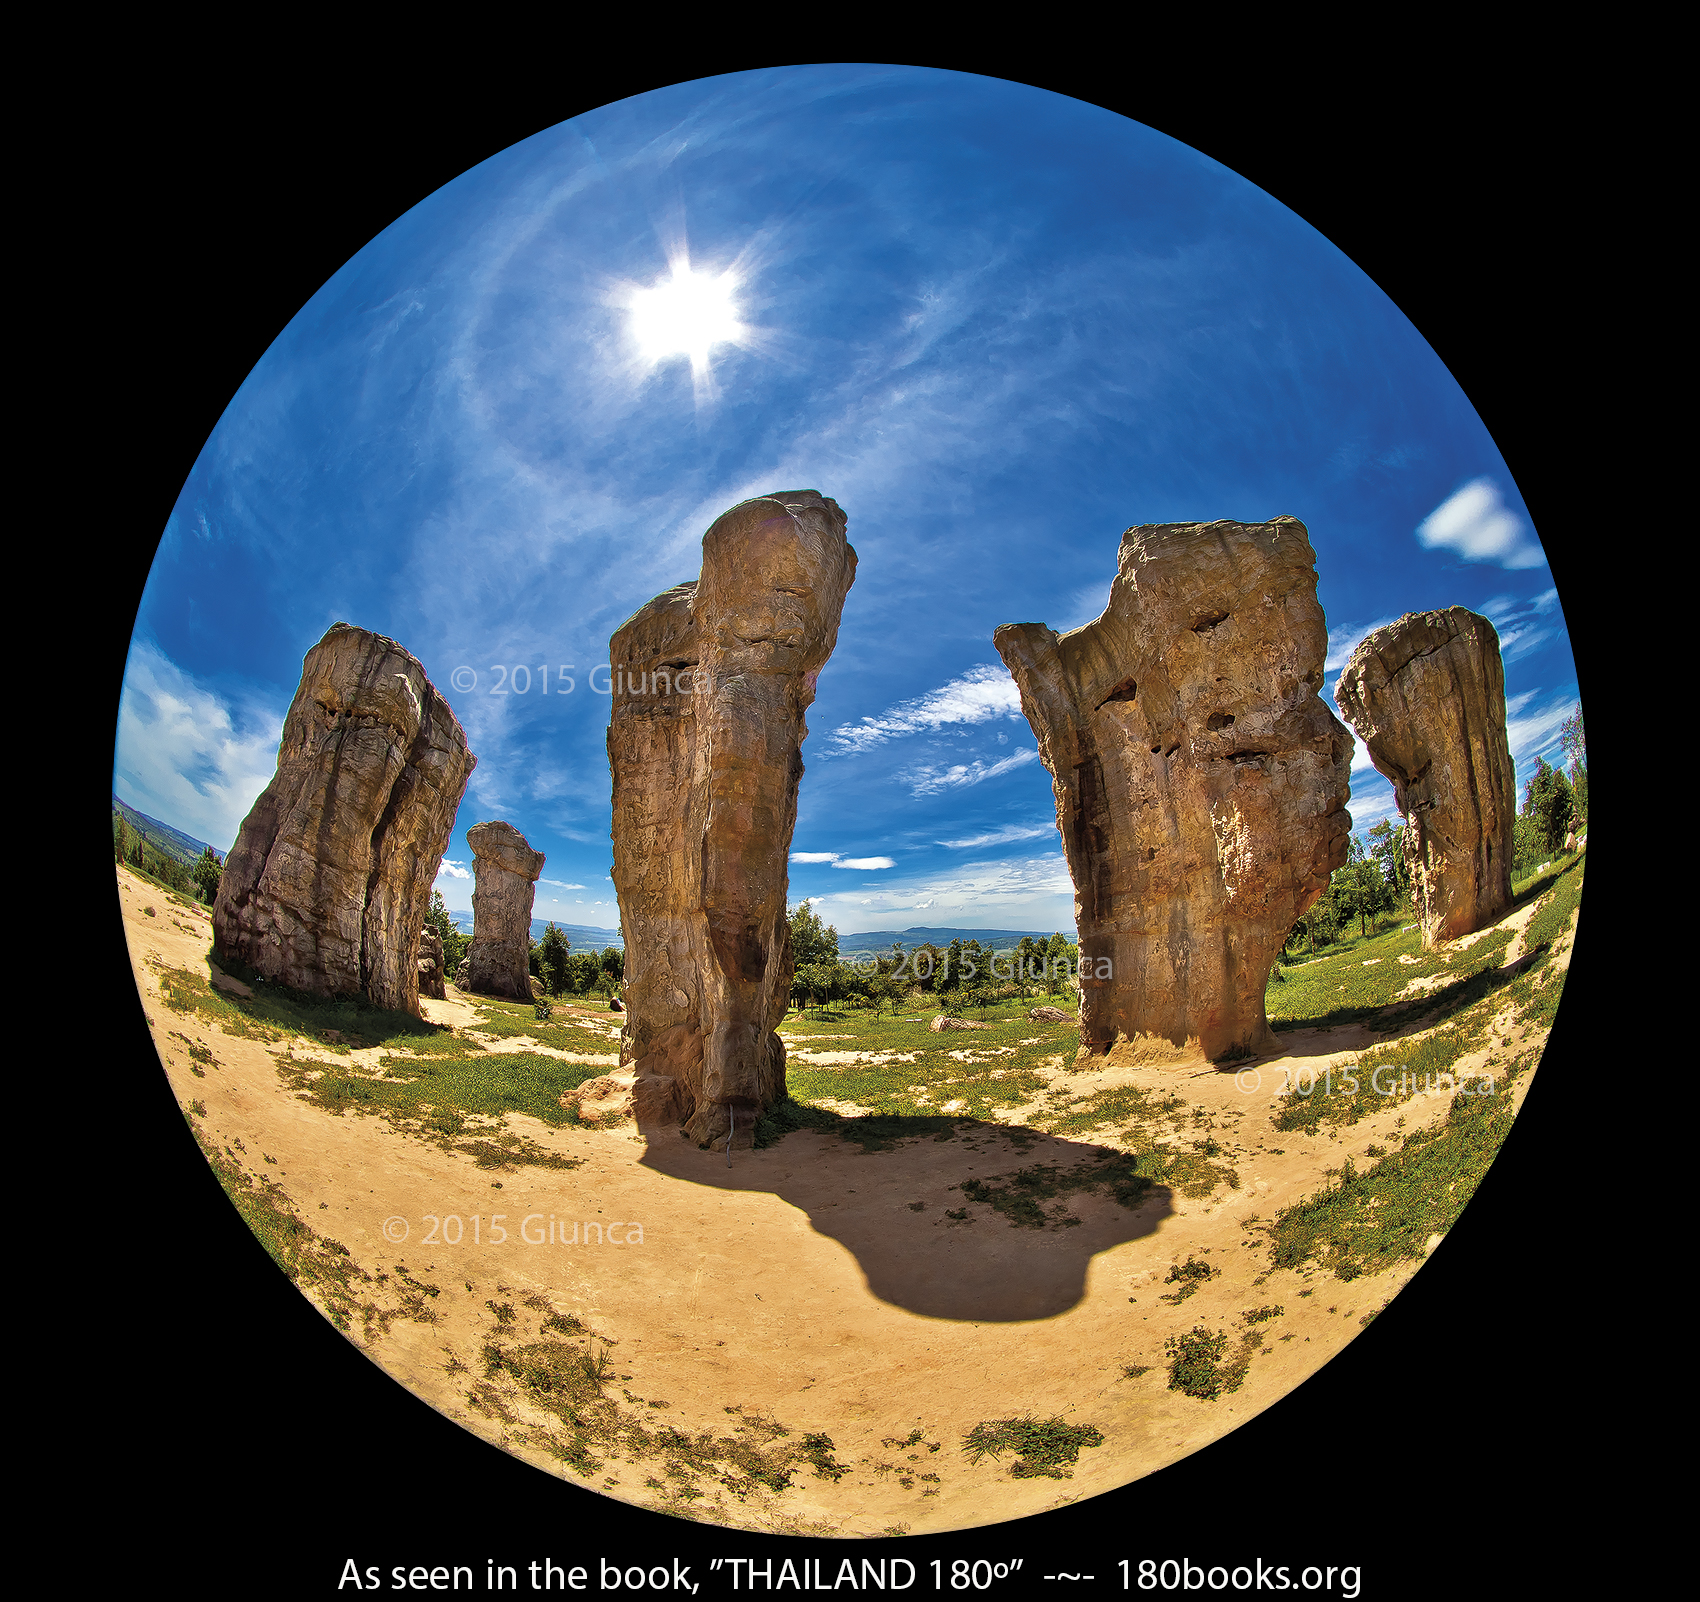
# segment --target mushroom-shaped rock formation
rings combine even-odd
[[[1406,820],[1406,857],[1425,946],[1431,947],[1488,925],[1510,905],[1516,789],[1507,736],[1503,665],[1496,630],[1487,618],[1461,607],[1406,615],[1372,633],[1356,646],[1334,690],[1339,709],[1366,745],[1373,764],[1393,784],[1396,804]]]
[[[1350,736],[1319,697],[1328,640],[1311,549],[1303,524],[1283,516],[1265,524],[1221,522],[1134,527],[1123,536],[1108,605],[1098,620],[1060,636],[1041,623],[1003,625],[992,638],[1014,678],[1053,784],[1058,822],[1076,892],[1083,1047],[1096,1053],[1157,1038],[1221,1059],[1272,1046],[1263,1000],[1272,964],[1295,920],[1320,896],[1347,855]]]
[[[530,1001],[534,995],[529,968],[530,930],[536,883],[546,861],[545,854],[533,850],[520,832],[504,821],[476,823],[467,833],[467,841],[474,854],[473,937],[468,950],[466,988],[473,992]]]
[[[418,1014],[417,941],[455,814],[475,763],[459,723],[416,659],[394,641],[339,621],[307,654],[299,687],[286,717],[275,776],[249,813],[226,863],[213,910],[216,960],[247,967],[267,979],[318,995],[364,995],[376,1006]]]
[[[640,1122],[680,1121],[700,1146],[728,1137],[747,1145],[758,1113],[785,1095],[784,1048],[775,1030],[787,1008],[793,967],[786,910],[788,852],[795,824],[805,712],[833,647],[857,558],[845,538],[846,518],[834,501],[810,490],[775,493],[739,504],[718,518],[704,537],[701,577],[660,594],[619,628],[610,644],[614,702],[607,743],[613,779],[613,874],[625,940],[623,1064],[634,1068],[633,1107]]]

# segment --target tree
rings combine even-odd
[[[1365,848],[1361,837],[1352,835],[1349,842],[1347,863],[1333,873],[1331,887],[1336,905],[1343,916],[1359,918],[1361,935],[1368,937],[1371,921],[1394,904],[1393,889],[1384,875],[1381,865]]]
[[[1016,948],[1015,961],[1015,981],[1018,993],[1024,999],[1029,995],[1037,979],[1037,953],[1032,937],[1024,935]]]
[[[837,931],[835,927],[827,926],[813,910],[809,901],[805,900],[799,904],[790,919],[790,925],[793,965],[798,968],[817,963],[835,963],[839,960]]]
[[[120,863],[125,863],[129,853],[129,832],[127,823],[122,814],[114,813],[114,844],[116,860]]]
[[[1368,831],[1370,843],[1369,851],[1391,889],[1396,900],[1410,895],[1411,877],[1406,854],[1406,830],[1402,823],[1397,825],[1390,819],[1384,818]]]
[[[570,943],[551,920],[539,944],[539,975],[549,993],[557,996],[563,994],[569,987]]]
[[[1054,995],[1066,976],[1071,948],[1062,933],[1054,932],[1045,950],[1044,975],[1047,995]]]
[[[1571,786],[1575,821],[1585,830],[1587,822],[1588,777],[1584,720],[1582,711],[1579,707],[1561,726],[1561,746],[1569,760],[1569,780]]]
[[[222,876],[222,863],[210,846],[206,846],[192,869],[192,876],[196,884],[203,902],[208,905],[213,905]]]
[[[1540,852],[1551,854],[1561,850],[1573,816],[1574,804],[1570,783],[1562,772],[1537,757],[1535,771],[1525,788],[1522,817],[1532,820],[1519,845],[1526,840]]]

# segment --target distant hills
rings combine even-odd
[[[159,820],[142,813],[113,793],[112,804],[114,812],[121,814],[130,828],[143,835],[154,849],[192,867],[205,849],[209,849],[208,843],[191,836]],[[217,847],[210,847],[221,860],[225,853]]]
[[[618,930],[565,923],[561,921],[534,918],[531,923],[531,939],[541,939],[548,923],[553,921],[575,951],[599,950],[609,947],[624,950],[624,939]],[[472,911],[451,909],[449,914],[456,927],[465,933],[471,933],[473,926]]]
[[[1049,942],[1051,931],[1028,931],[914,927],[899,931],[876,931],[839,936],[839,952],[845,956],[859,952],[888,952],[894,941],[901,941],[907,950],[929,942],[945,948],[954,940],[978,940],[983,948],[998,952],[1015,949],[1024,937],[1039,942]],[[619,930],[555,922],[574,950],[599,950],[610,946],[623,951],[626,944]],[[474,925],[471,911],[451,910],[450,915],[458,929],[469,933]],[[549,920],[533,918],[530,937],[540,940]],[[1061,932],[1072,945],[1078,937],[1071,928]]]
[[[901,941],[907,950],[929,943],[946,948],[954,940],[977,940],[983,948],[995,951],[1014,950],[1023,938],[1030,938],[1036,942],[1049,942],[1051,931],[1023,931],[951,928],[912,927],[901,931],[874,931],[838,936],[840,954],[865,951],[887,952],[895,941]],[[1061,931],[1072,945],[1077,939],[1074,930]]]

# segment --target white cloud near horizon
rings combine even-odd
[[[888,741],[921,732],[934,732],[948,725],[974,725],[1000,717],[1021,718],[1019,693],[1013,679],[1002,665],[980,664],[927,694],[895,705],[877,716],[866,716],[858,723],[841,725],[833,731],[823,755],[858,754]]]
[[[918,797],[937,794],[949,790],[973,786],[1038,760],[1038,751],[1033,748],[1020,748],[1008,757],[988,765],[978,758],[968,764],[954,764],[947,767],[923,764],[898,776],[911,786],[911,795]]]
[[[1418,524],[1415,537],[1426,549],[1453,549],[1464,562],[1492,561],[1509,570],[1532,568],[1545,565],[1544,553],[1523,520],[1505,505],[1498,485],[1484,476],[1462,486]]]
[[[446,878],[451,879],[470,880],[472,875],[465,865],[459,862],[444,859],[440,866],[436,881],[440,881]]]
[[[221,853],[230,849],[249,810],[275,773],[284,714],[258,700],[234,709],[226,699],[179,668],[151,642],[137,640],[127,664],[119,711],[114,786],[130,805],[213,845]]]

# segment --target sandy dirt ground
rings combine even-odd
[[[1444,1117],[1450,1093],[1417,1096],[1336,1134],[1277,1133],[1269,1120],[1286,1071],[1319,1072],[1372,1039],[1361,1027],[1283,1034],[1284,1054],[1221,1072],[1206,1065],[1114,1067],[1070,1075],[1070,1089],[1129,1083],[1168,1090],[1210,1113],[1244,1188],[1193,1201],[1160,1186],[1136,1212],[1093,1193],[1069,1198],[1076,1228],[1019,1230],[982,1207],[960,1223],[958,1185],[1039,1162],[1073,1163],[1099,1147],[1043,1136],[1023,1151],[984,1123],[948,1143],[922,1139],[879,1153],[805,1129],[762,1151],[702,1152],[672,1131],[560,1128],[509,1113],[509,1129],[582,1164],[568,1173],[525,1166],[496,1174],[373,1116],[331,1114],[305,1101],[279,1078],[277,1057],[312,1047],[239,1038],[165,1007],[156,972],[162,966],[209,975],[210,919],[121,868],[120,895],[136,980],[172,1090],[216,1144],[282,1190],[309,1225],[344,1244],[373,1280],[402,1270],[440,1287],[430,1324],[401,1317],[347,1337],[397,1380],[449,1418],[551,1474],[570,1476],[623,1500],[747,1528],[850,1536],[957,1529],[1017,1518],[1118,1487],[1188,1454],[1274,1403],[1342,1349],[1417,1270],[1415,1263],[1353,1281],[1269,1268],[1268,1240],[1252,1226],[1322,1187],[1327,1172],[1393,1134]],[[611,1460],[599,1474],[575,1477],[534,1440],[547,1416],[478,1400],[479,1350],[498,1326],[492,1303],[518,1310],[504,1333],[535,1339],[545,1307],[572,1314],[611,1344],[613,1387],[648,1425],[725,1432],[733,1408],[774,1418],[794,1434],[828,1434],[846,1474],[836,1482],[801,1470],[788,1490],[736,1498],[716,1486],[687,1510],[644,1483],[654,1466]],[[1163,1340],[1201,1325],[1238,1334],[1242,1311],[1281,1305],[1239,1391],[1207,1403],[1168,1388]],[[1009,1456],[972,1465],[959,1443],[977,1422],[1031,1414],[1099,1428],[1104,1444],[1082,1450],[1070,1478],[1012,1479]],[[1198,1254],[1223,1271],[1178,1306],[1159,1300],[1169,1266]],[[453,992],[426,1013],[477,1037],[478,1003]],[[549,1230],[577,1223],[579,1245],[548,1245]],[[1504,1044],[1459,1064],[1461,1070],[1504,1061]],[[195,1075],[190,1044],[212,1051],[216,1064]]]

